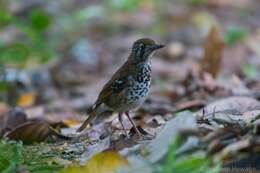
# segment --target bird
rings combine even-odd
[[[141,38],[134,42],[132,46],[131,52],[125,63],[116,71],[109,81],[105,84],[92,107],[90,109],[88,118],[84,121],[82,125],[77,129],[77,133],[83,131],[91,121],[95,119],[98,115],[107,110],[111,110],[115,112],[118,112],[119,120],[125,134],[127,135],[127,131],[123,124],[122,117],[125,114],[129,120],[135,132],[140,136],[141,134],[134,122],[129,115],[129,111],[136,109],[143,103],[149,92],[151,83],[151,57],[155,51],[164,47],[164,45],[160,44],[156,44],[155,41],[149,38]]]

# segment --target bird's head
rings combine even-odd
[[[152,54],[155,50],[159,49],[164,47],[164,45],[156,44],[155,41],[152,40],[148,38],[141,38],[143,39],[138,39],[138,40],[134,42],[131,53],[130,60],[135,63],[143,62],[147,60]]]

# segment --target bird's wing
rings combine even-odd
[[[128,84],[128,77],[131,69],[128,67],[130,67],[128,63],[130,62],[126,61],[124,65],[119,68],[112,77],[104,86],[97,99],[96,104],[99,104],[104,102],[113,95],[116,94],[118,94],[126,88]]]

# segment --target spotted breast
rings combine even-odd
[[[115,83],[111,86],[112,88],[114,93],[118,93],[113,97],[109,98],[109,101],[105,103],[110,109],[121,112],[126,111],[130,111],[128,110],[134,109],[141,105],[141,104],[145,99],[148,94],[150,89],[151,77],[151,63],[149,60],[148,62],[144,62],[137,64],[131,74],[130,74],[124,78],[121,78],[113,82]]]
[[[129,79],[129,85],[126,90],[126,97],[124,98],[123,105],[121,105],[121,109],[125,111],[128,110],[136,108],[143,102],[148,94],[150,89],[151,79],[151,64],[150,62],[146,63],[141,63],[136,66],[136,72],[132,75],[128,77]]]

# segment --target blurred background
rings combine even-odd
[[[128,162],[124,158],[113,152],[106,155],[105,150],[119,151],[134,146],[135,150],[129,150],[128,154],[129,158],[135,155],[137,159],[131,165],[151,169],[155,172],[220,172],[221,166],[227,166],[226,173],[240,166],[242,171],[259,168],[259,154],[260,69],[260,0],[254,0],[55,0],[0,0],[0,172],[14,172],[54,172],[74,163],[83,163],[97,153],[101,154],[92,161],[89,168],[78,167],[78,173],[89,169],[94,172],[92,167],[106,170]],[[152,86],[150,95],[141,107],[132,116],[144,135],[151,134],[158,136],[141,149],[128,121],[123,121],[132,138],[125,138],[116,113],[111,116],[98,116],[105,121],[93,122],[93,126],[79,135],[75,131],[86,118],[86,112],[95,101],[102,87],[115,71],[126,61],[134,41],[145,36],[154,39],[157,43],[167,45],[152,57]],[[182,152],[177,152],[178,146],[184,146],[179,137],[187,138],[189,132],[195,141]],[[14,140],[22,140],[24,145],[20,142],[6,141],[5,137]],[[209,167],[216,167],[219,171],[210,171]],[[73,140],[62,141],[70,136],[74,136]],[[180,130],[188,127],[188,132]],[[196,156],[191,151],[198,151]]]
[[[177,101],[194,98],[201,98],[205,100],[212,100],[212,96],[219,97],[231,95],[247,95],[259,89],[260,43],[260,1],[256,0],[116,0],[99,1],[95,0],[61,0],[57,1],[47,0],[0,0],[0,91],[1,109],[11,106],[19,106],[33,109],[33,114],[45,114],[49,112],[70,112],[69,115],[75,117],[75,112],[80,114],[94,102],[102,86],[126,59],[130,52],[131,46],[134,41],[142,37],[149,37],[160,43],[168,45],[165,49],[157,53],[152,60],[153,64],[153,84],[151,97],[158,96],[174,105]],[[212,76],[203,82],[209,90],[217,86],[215,79],[227,90],[210,95],[193,93],[197,90],[196,76],[200,76],[200,71],[208,71]],[[209,67],[204,68],[207,61],[207,56],[213,56],[217,54],[217,58],[211,61]],[[213,43],[213,51],[206,47]],[[220,48],[214,49],[219,44]]]

